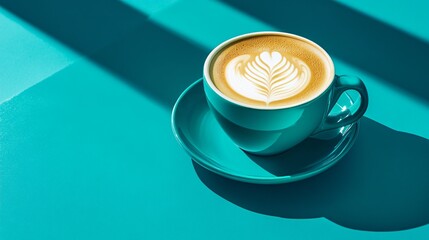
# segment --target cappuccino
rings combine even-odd
[[[234,41],[225,46],[214,55],[210,64],[210,77],[216,88],[224,95],[235,101],[252,107],[265,108],[278,108],[298,105],[309,101],[315,98],[328,88],[334,77],[334,69],[332,61],[322,48],[308,40],[291,35],[286,36],[278,34],[266,35],[256,35]]]

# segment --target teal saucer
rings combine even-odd
[[[280,154],[272,156],[258,156],[247,153],[235,145],[229,137],[225,134],[209,109],[204,94],[202,80],[200,79],[187,88],[181,95],[174,106],[172,114],[172,126],[175,137],[196,163],[209,170],[226,177],[240,181],[261,184],[274,184],[285,183],[304,179],[319,173],[329,168],[342,158],[351,148],[356,138],[358,131],[358,123],[353,124],[315,136]],[[343,107],[354,102],[348,94],[348,99],[340,101],[333,111],[341,112]]]

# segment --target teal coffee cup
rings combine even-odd
[[[256,32],[235,37],[220,44],[207,57],[204,66],[204,90],[209,107],[222,128],[238,147],[250,153],[261,155],[271,155],[280,153],[291,148],[306,139],[320,132],[338,128],[354,123],[362,117],[368,107],[368,94],[364,83],[356,77],[335,74],[333,61],[323,48],[308,39],[293,34],[278,32]],[[362,99],[353,114],[328,115],[341,95],[348,90],[356,90]]]

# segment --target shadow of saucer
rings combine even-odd
[[[342,226],[358,230],[379,231],[394,231],[414,228],[429,223],[429,141],[417,136],[401,132],[395,131],[367,118],[362,118],[360,132],[355,145],[345,157],[329,170],[321,174],[305,180],[281,185],[262,185],[239,182],[222,177],[207,170],[194,163],[194,167],[199,177],[206,186],[223,198],[241,207],[258,213],[288,218],[302,219],[309,218],[324,217]]]

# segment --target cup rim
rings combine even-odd
[[[285,32],[275,31],[260,31],[258,32],[252,32],[244,34],[239,35],[229,39],[221,43],[212,50],[207,57],[204,63],[203,74],[203,79],[208,85],[216,94],[229,102],[239,106],[252,109],[263,110],[270,110],[287,109],[296,107],[304,105],[309,103],[321,97],[324,93],[330,89],[334,81],[335,75],[335,69],[334,64],[332,59],[326,51],[320,46],[314,42],[304,37],[294,34]],[[332,69],[330,79],[330,83],[323,88],[314,95],[316,96],[297,103],[284,106],[270,107],[265,107],[255,106],[248,104],[240,102],[229,97],[224,94],[216,87],[211,78],[210,73],[210,65],[214,56],[221,50],[226,46],[232,43],[242,39],[249,38],[253,36],[259,36],[262,35],[276,35],[285,36],[297,39],[305,42],[319,49],[323,55],[327,58],[329,67]]]

